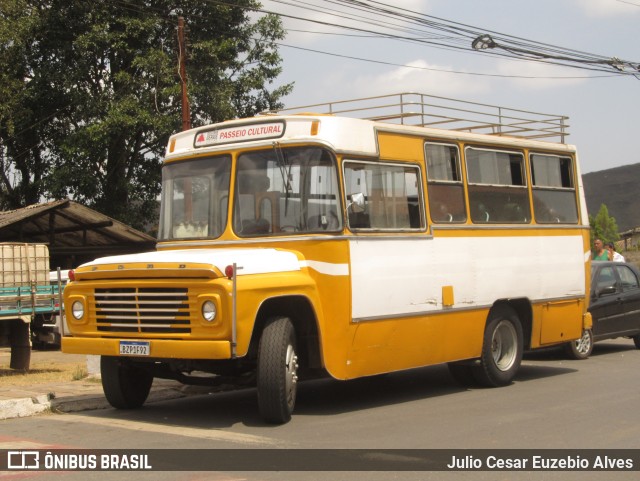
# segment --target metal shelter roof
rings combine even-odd
[[[57,267],[70,268],[95,258],[110,255],[139,252],[154,249],[156,242],[155,238],[107,216],[68,199],[46,202],[11,211],[0,212],[0,242],[47,243],[49,247],[52,268]]]

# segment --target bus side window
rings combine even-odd
[[[401,230],[422,229],[424,225],[421,197],[420,171],[416,165],[381,163],[375,163],[359,161],[349,161],[344,163],[345,191],[351,194],[347,205],[349,228],[356,229]],[[357,196],[358,202],[354,201]]]
[[[575,185],[573,181],[573,163],[571,157],[562,157],[555,155],[531,153],[530,158],[535,219],[539,223],[570,223],[574,224],[578,222],[578,215],[575,191]]]
[[[425,143],[425,155],[427,168],[428,192],[431,220],[436,223],[444,223],[465,222],[467,218],[464,199],[464,192],[460,167],[459,151],[457,146],[437,143]]]
[[[465,151],[468,179],[469,202],[474,223],[531,223],[531,212],[524,166],[524,156],[518,152],[499,151],[472,147],[467,147]]]

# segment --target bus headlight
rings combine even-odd
[[[72,305],[72,313],[73,317],[77,320],[81,320],[84,315],[84,304],[80,301],[74,301]]]
[[[206,321],[211,322],[215,320],[217,312],[216,306],[214,302],[210,300],[206,300],[202,305],[201,311],[203,317]]]

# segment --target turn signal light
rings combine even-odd
[[[234,270],[233,265],[227,265],[225,268],[225,275],[228,279],[232,279],[234,274]]]

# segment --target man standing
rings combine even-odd
[[[594,242],[593,261],[604,261],[611,260],[609,257],[609,253],[606,249],[605,251],[603,243],[600,239],[595,239]]]

